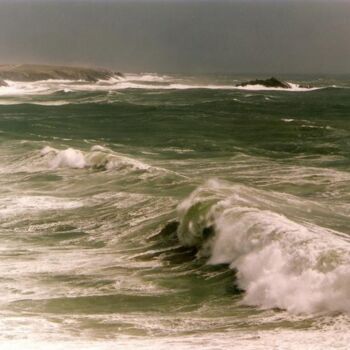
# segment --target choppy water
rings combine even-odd
[[[242,76],[165,76],[145,74],[91,84],[71,81],[50,81],[30,83],[9,82],[10,87],[0,87],[0,255],[0,348],[31,348],[165,349],[171,346],[178,349],[198,347],[205,349],[347,349],[350,342],[350,79],[343,77],[285,77],[293,83],[311,82],[316,88],[309,90],[294,85],[291,91],[233,87]]]

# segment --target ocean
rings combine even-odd
[[[8,82],[8,87],[0,87],[0,253],[0,349],[135,349],[261,349],[349,349],[350,339],[350,76],[286,76],[281,78],[292,83],[292,89],[276,89],[259,86],[235,87],[238,82],[256,77],[230,74],[194,75],[147,74],[133,74],[94,83],[80,81],[54,80],[31,82]],[[302,87],[305,83],[313,85],[311,89]]]

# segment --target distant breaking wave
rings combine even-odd
[[[350,313],[350,242],[342,233],[329,230],[323,227],[296,221],[285,216],[277,211],[283,198],[283,194],[272,196],[260,191],[239,185],[233,186],[212,180],[195,190],[178,208],[180,223],[178,234],[180,242],[185,246],[197,247],[199,256],[207,257],[209,264],[227,264],[236,271],[238,287],[245,291],[243,304],[265,308],[280,308],[296,314],[303,313],[309,314],[316,313],[341,312]]]
[[[147,171],[151,169],[150,166],[137,160],[121,155],[117,154],[102,146],[97,145],[92,147],[89,152],[85,152],[72,148],[61,150],[47,146],[42,149],[40,153],[42,157],[46,157],[48,165],[53,169],[64,168],[80,169],[87,168],[91,168],[103,170],[109,170],[116,169],[120,170],[125,169]]]
[[[6,80],[7,86],[0,87],[0,97],[5,97],[27,95],[45,95],[60,91],[74,92],[75,91],[83,91],[87,92],[92,91],[109,91],[129,89],[169,90],[203,89],[220,90],[237,90],[260,91],[274,91],[303,92],[321,89],[320,87],[309,88],[301,87],[298,84],[290,83],[291,89],[276,88],[272,88],[256,85],[250,85],[243,87],[239,87],[234,85],[224,84],[204,84],[191,82],[187,82],[167,76],[147,73],[148,74],[127,74],[122,77],[112,77],[106,80],[99,80],[96,82],[89,82],[81,80],[43,80],[32,82],[18,82]]]
[[[299,92],[312,91],[322,89],[318,87],[306,88],[307,87],[302,87],[298,84],[297,84],[289,82],[287,83],[292,87],[288,89],[272,87],[268,87],[261,85],[249,85],[237,87],[234,87],[241,90],[258,91],[282,91]]]

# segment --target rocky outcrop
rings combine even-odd
[[[289,83],[281,81],[273,77],[269,78],[271,79],[260,80],[258,79],[241,83],[236,85],[238,87],[244,87],[250,85],[260,85],[265,87],[274,88],[279,88],[290,89],[291,87]]]
[[[4,81],[0,80],[0,87],[5,87],[9,85]]]
[[[8,80],[25,82],[28,81],[35,81],[53,79],[82,80],[90,82],[95,82],[99,80],[106,80],[115,77],[122,77],[121,73],[105,69],[99,68],[74,67],[68,66],[38,65],[24,64],[22,65],[0,65],[0,80]]]

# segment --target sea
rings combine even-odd
[[[292,85],[290,89],[272,88],[256,85],[237,87],[238,82],[258,78],[254,75],[217,74],[205,75],[142,73],[96,82],[61,80],[26,82],[7,81],[8,85],[0,90],[0,349],[197,349],[298,350],[349,349],[350,339],[350,76],[279,76]]]

